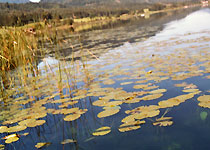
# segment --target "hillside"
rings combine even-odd
[[[41,3],[58,3],[71,5],[76,6],[86,6],[90,5],[107,4],[119,4],[136,3],[152,3],[169,2],[180,2],[195,1],[199,1],[197,0],[157,0],[159,1],[155,0],[41,0]],[[5,2],[12,3],[24,3],[31,2],[28,0],[0,0],[0,3],[7,3]]]
[[[42,2],[48,2],[63,3],[73,5],[90,5],[107,4],[120,4],[137,3],[151,3],[168,2],[181,2],[192,1],[190,0],[42,0]]]
[[[28,0],[0,0],[0,3],[7,3],[5,2],[12,3],[26,3],[30,1]]]

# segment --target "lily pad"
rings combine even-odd
[[[34,127],[42,125],[47,121],[44,120],[36,120],[27,124],[28,127]]]
[[[6,141],[4,142],[8,144],[19,140],[19,135],[15,133],[16,134],[12,134],[5,137],[2,139],[6,139]]]
[[[141,121],[137,120],[139,121],[133,121],[125,123],[121,125],[120,126],[118,129],[120,132],[124,132],[129,131],[136,130],[140,128],[141,128],[140,124],[144,124],[145,122],[146,121]]]
[[[106,117],[111,116],[119,112],[121,110],[117,109],[105,109],[105,110],[101,112],[97,115],[99,118],[103,118]]]
[[[80,114],[74,113],[76,114],[71,114],[66,116],[64,119],[64,121],[73,121],[79,118],[80,118],[81,114]]]
[[[92,134],[95,136],[100,136],[105,135],[111,132],[111,128],[107,126],[106,126],[99,128],[95,130]]]
[[[42,142],[38,143],[34,146],[39,149],[45,146],[48,146],[52,143],[48,142]]]
[[[71,139],[70,139],[66,139],[60,143],[63,144],[74,143],[78,141]]]

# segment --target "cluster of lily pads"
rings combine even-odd
[[[46,116],[49,114],[56,115],[58,114],[63,115],[63,120],[68,122],[79,120],[83,114],[88,113],[89,107],[83,108],[78,104],[86,102],[88,98],[93,97],[95,100],[91,103],[91,107],[97,107],[101,110],[97,115],[98,119],[111,117],[119,112],[127,116],[118,120],[121,124],[118,128],[119,132],[123,132],[140,129],[142,124],[146,124],[148,118],[153,118],[153,126],[171,126],[173,123],[173,118],[169,116],[165,117],[164,115],[160,116],[160,111],[178,106],[188,100],[192,100],[197,95],[198,106],[210,108],[210,98],[209,89],[204,91],[200,90],[199,86],[192,83],[187,83],[186,79],[196,77],[209,81],[210,65],[210,54],[209,45],[210,37],[198,39],[200,41],[190,40],[170,39],[171,42],[166,41],[156,42],[150,42],[150,44],[143,44],[137,48],[129,49],[122,51],[110,52],[102,56],[93,62],[78,62],[74,65],[70,64],[66,65],[68,62],[58,62],[61,67],[53,66],[47,66],[45,72],[36,77],[29,76],[25,79],[22,73],[17,74],[25,81],[14,80],[14,86],[10,89],[6,90],[6,95],[0,98],[1,102],[1,120],[0,133],[7,133],[11,134],[4,137],[6,143],[11,143],[17,141],[23,135],[25,136],[29,133],[20,133],[28,128],[32,128],[46,124]],[[165,99],[163,98],[168,89],[160,87],[163,80],[165,83],[174,81],[173,88],[179,90],[182,94]],[[111,127],[107,126],[103,126],[92,132],[93,136],[105,135],[111,132]],[[120,108],[132,104],[139,104],[140,106],[122,112]],[[42,142],[36,145],[37,149],[51,144],[47,142]],[[78,141],[72,139],[67,139],[60,144],[74,143]],[[141,103],[153,100],[157,104],[147,105]],[[172,50],[167,50],[168,46],[175,48]],[[200,46],[193,46],[199,41]],[[188,45],[188,47],[181,47],[183,45]],[[176,48],[179,44],[181,48]],[[151,49],[155,49],[153,52]]]

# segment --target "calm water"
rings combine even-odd
[[[23,84],[14,77],[15,84],[13,89],[8,89],[6,94],[10,95],[8,99],[8,105],[2,98],[1,115],[2,125],[9,127],[18,125],[21,121],[33,118],[46,121],[44,124],[33,127],[28,127],[17,134],[30,133],[26,136],[21,136],[19,140],[10,144],[6,144],[5,149],[28,150],[36,149],[35,145],[40,142],[50,142],[50,145],[43,147],[43,149],[54,150],[66,149],[77,150],[106,150],[108,149],[119,150],[205,150],[210,149],[209,141],[210,125],[210,112],[208,104],[209,100],[200,108],[197,98],[204,95],[210,95],[210,47],[210,9],[205,8],[188,14],[188,12],[169,19],[163,15],[159,20],[151,20],[148,27],[146,23],[140,27],[140,21],[133,22],[111,29],[97,30],[90,32],[86,32],[80,35],[85,37],[85,34],[92,34],[82,43],[84,47],[83,51],[75,50],[75,52],[63,52],[66,56],[65,60],[72,60],[71,57],[80,58],[73,63],[73,61],[61,61],[57,59],[49,57],[40,62],[39,67],[41,76],[37,77],[28,77]],[[130,115],[127,110],[133,110],[141,106],[150,106],[155,105],[158,113],[152,117],[147,116],[142,118],[145,122],[139,129],[122,132],[119,130],[119,126],[124,123],[121,120]],[[87,109],[87,111],[74,121],[64,121],[66,116],[70,114],[78,114],[78,112],[69,113],[68,110],[75,107],[79,107],[79,109]],[[164,117],[171,117],[172,125],[162,127],[153,125],[157,118]],[[104,126],[111,127],[111,132],[102,136],[97,136],[91,135],[95,130]],[[188,95],[189,97],[180,102],[181,97],[176,99],[177,104],[173,103],[162,106],[161,102],[181,95]],[[109,116],[101,117],[98,114],[104,110],[119,110]],[[61,142],[66,139],[72,139],[76,141],[62,146]],[[149,98],[144,96],[155,95],[158,97]],[[9,134],[1,133],[1,138]],[[153,112],[155,109],[151,109],[145,113]],[[68,102],[75,102],[75,105],[69,104],[67,105]],[[142,112],[135,110],[134,115]],[[157,92],[158,89],[164,89],[165,91]],[[98,52],[93,50],[99,48]],[[139,126],[138,123],[132,126]],[[101,35],[106,40],[102,40]],[[20,72],[17,76],[22,76]],[[1,140],[2,145],[5,140]],[[101,100],[103,103],[98,104]]]

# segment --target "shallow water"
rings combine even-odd
[[[210,15],[210,9],[203,9],[192,13],[182,19],[170,22],[164,25],[163,30],[156,32],[155,36],[150,37],[145,39],[139,38],[139,42],[124,42],[116,47],[98,55],[92,54],[93,59],[88,59],[86,56],[74,62],[60,61],[53,58],[45,58],[39,65],[40,72],[41,76],[28,78],[22,82],[14,79],[15,84],[13,88],[7,90],[8,99],[1,98],[2,106],[2,110],[1,115],[2,125],[9,127],[14,126],[26,126],[27,128],[18,132],[20,136],[19,140],[10,144],[6,144],[6,149],[36,149],[35,145],[40,142],[50,142],[49,146],[42,147],[48,149],[103,150],[107,149],[122,150],[199,150],[205,150],[210,148],[209,144],[210,119],[209,117],[210,99],[198,100],[198,97],[205,95],[210,95],[209,83],[210,75],[210,27],[210,23],[208,19]],[[111,127],[111,132],[102,136],[94,136],[93,132],[97,129],[104,126]],[[28,119],[45,120],[45,123],[33,127],[29,124],[19,125],[21,121],[26,120],[36,123],[36,121]],[[164,117],[171,117],[165,126],[154,125],[158,118]],[[123,122],[130,128],[123,128],[119,126],[123,124],[122,120],[131,115],[139,115],[145,113],[139,120],[137,116]],[[81,117],[76,118],[70,117],[73,121],[68,120],[66,116],[71,115],[77,115],[82,112]],[[66,139],[73,139],[74,142],[62,145],[61,142]],[[106,117],[100,114],[103,110],[110,110],[112,114],[105,113]],[[68,112],[77,106],[81,111]],[[173,98],[171,103],[162,103]],[[8,129],[9,134],[17,133]],[[137,120],[146,121],[142,125]],[[30,134],[26,136],[22,134],[27,132]],[[4,132],[1,137],[8,135]],[[1,140],[2,145],[6,140]],[[75,105],[68,102],[75,102]],[[142,108],[147,105],[149,108]],[[193,28],[190,27],[193,22]]]

